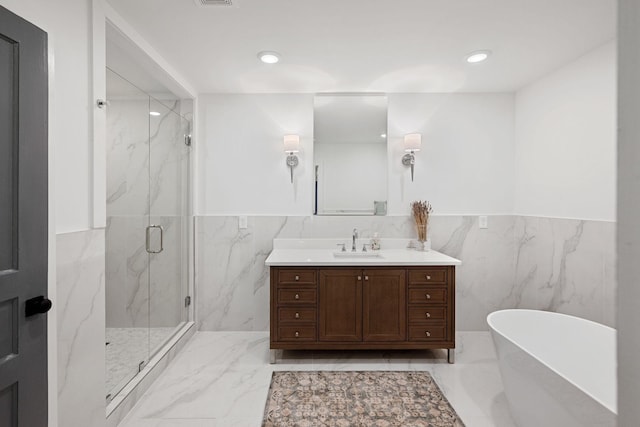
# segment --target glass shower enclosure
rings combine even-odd
[[[112,70],[107,69],[107,210],[106,243],[106,395],[108,402],[128,383],[188,320],[189,232],[190,121],[183,116],[181,101],[168,94],[152,96],[142,91]]]

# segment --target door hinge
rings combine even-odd
[[[192,138],[191,134],[185,134],[184,137],[184,141],[185,145],[190,146],[192,145]]]
[[[185,307],[187,307],[191,305],[191,296],[186,296],[185,299]]]
[[[138,366],[138,372],[141,372],[145,366],[146,364],[144,360],[140,362]]]

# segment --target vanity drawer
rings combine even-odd
[[[418,303],[425,304],[443,304],[447,303],[448,296],[448,292],[447,288],[430,287],[420,286],[409,288],[409,303],[414,304]]]
[[[278,308],[278,323],[316,323],[316,308],[302,308],[288,307],[286,308]]]
[[[446,321],[447,317],[447,308],[439,306],[435,307],[431,306],[409,306],[409,312],[408,319],[410,323],[424,323],[436,321],[441,322]]]
[[[278,341],[316,341],[316,326],[279,326],[278,329]]]
[[[278,304],[315,304],[317,299],[317,292],[316,288],[278,288],[277,292],[278,292],[277,300]]]
[[[278,276],[278,284],[316,284],[316,271],[308,269],[280,269]]]
[[[409,285],[418,284],[447,284],[447,268],[425,268],[423,269],[413,269],[409,270]]]
[[[409,341],[439,341],[446,340],[446,326],[442,325],[433,326],[429,325],[423,326],[409,326]]]

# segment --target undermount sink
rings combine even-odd
[[[352,252],[348,251],[344,252],[340,251],[336,251],[332,253],[334,254],[333,255],[338,258],[381,258],[381,254],[378,252]]]

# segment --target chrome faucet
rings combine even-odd
[[[356,228],[353,229],[352,242],[352,252],[356,252],[356,240],[358,237],[358,232]]]

